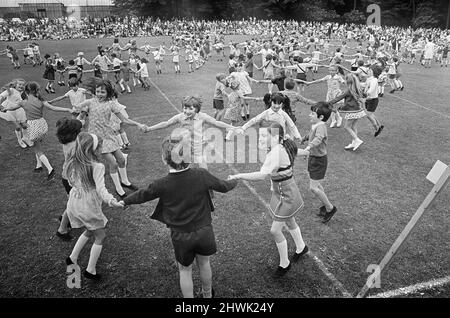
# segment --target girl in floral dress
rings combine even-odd
[[[126,167],[126,161],[122,152],[114,131],[111,117],[113,113],[123,122],[131,125],[138,126],[141,130],[145,130],[145,126],[127,118],[123,115],[123,109],[114,99],[114,91],[113,86],[109,80],[98,80],[90,85],[95,85],[95,89],[96,97],[87,100],[75,106],[79,111],[86,112],[89,116],[90,121],[89,123],[88,132],[96,135],[102,139],[102,154],[109,167],[110,174],[116,189],[116,193],[123,199],[126,195],[123,186],[133,190],[137,189],[128,179]]]

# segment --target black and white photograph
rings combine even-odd
[[[163,300],[166,313],[280,313],[302,299],[433,299],[450,297],[450,57],[450,0],[0,0],[0,263],[0,299],[126,299]]]

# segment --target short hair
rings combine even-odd
[[[380,77],[379,76],[382,72],[382,68],[380,66],[376,65],[372,65],[371,67],[373,74],[374,77],[376,78]]]
[[[202,99],[198,96],[185,96],[182,101],[182,106],[185,107],[194,107],[197,113],[200,112],[202,104]]]
[[[329,103],[321,101],[322,102],[317,102],[317,103],[311,106],[311,111],[317,113],[317,115],[318,117],[323,116],[322,121],[325,122],[328,120],[331,115],[332,111]]]
[[[82,124],[80,120],[63,117],[56,122],[56,126],[57,130],[56,134],[58,139],[61,144],[66,144],[71,142],[75,140],[80,132],[82,127]]]
[[[295,81],[293,79],[289,78],[287,80],[286,78],[285,84],[285,88],[289,90],[290,90],[294,89],[295,85]]]
[[[190,146],[185,139],[181,136],[168,136],[163,140],[161,147],[162,152],[162,156],[165,162],[172,168],[177,170],[181,170],[186,169],[189,165],[189,160],[186,160],[186,156],[189,156],[189,152],[185,154],[184,148],[190,149]]]
[[[78,86],[79,82],[77,78],[72,77],[72,78],[69,79],[68,83],[69,87],[73,87]]]
[[[216,80],[219,81],[223,80],[225,77],[226,79],[226,75],[223,73],[217,73],[216,76]]]

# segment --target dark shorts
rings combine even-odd
[[[212,225],[208,225],[193,232],[177,232],[171,229],[171,237],[177,262],[184,266],[188,266],[192,264],[196,255],[210,256],[216,253],[217,249]]]
[[[388,78],[391,79],[395,79],[396,78],[396,74],[388,74]]]
[[[67,179],[62,178],[62,182],[65,189],[68,195],[70,192],[70,191],[72,188],[69,183]]]
[[[309,156],[308,161],[308,170],[310,178],[310,179],[315,180],[321,180],[325,178],[325,176],[327,168],[327,155],[320,157],[313,156]]]
[[[297,73],[296,78],[302,80],[306,81],[307,79],[306,74],[304,73]]]
[[[213,108],[219,110],[225,109],[224,108],[224,101],[222,100],[217,99],[213,99]]]
[[[366,102],[366,110],[370,112],[375,112],[375,111],[377,108],[379,101],[378,97],[373,99],[367,99]]]
[[[77,79],[78,78],[78,74],[69,74],[68,78],[69,76],[69,79],[73,78]]]

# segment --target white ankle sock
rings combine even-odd
[[[128,140],[126,132],[122,132],[121,134],[120,132],[120,135],[124,143],[125,144],[129,144],[129,140]]]
[[[76,263],[80,253],[85,245],[89,240],[89,237],[88,237],[83,234],[82,234],[77,241],[74,247],[70,256],[71,260],[75,263]]]
[[[49,174],[53,169],[49,162],[47,157],[43,154],[39,157],[40,160],[44,165],[47,169],[48,171]]]
[[[285,268],[289,265],[288,252],[287,241],[285,240],[279,243],[276,243],[280,258],[280,262],[279,265],[284,268]]]
[[[15,132],[17,139],[19,143],[22,142],[22,134],[20,130],[15,130]]]
[[[37,154],[35,155],[37,163],[36,166],[36,168],[40,168],[42,167],[42,163],[41,160],[40,160],[38,155]]]
[[[87,268],[86,270],[91,274],[96,274],[96,265],[102,249],[102,245],[98,245],[94,243],[92,246],[90,253],[90,256]]]
[[[122,187],[120,183],[119,176],[120,175],[116,172],[117,173],[110,173],[110,175],[112,179],[115,186],[117,192],[121,195],[123,195],[125,192]]]
[[[121,179],[123,184],[128,185],[130,185],[131,184],[129,180],[128,179],[126,167],[122,168],[119,167],[118,169],[119,173]]]
[[[302,237],[301,232],[299,227],[297,227],[297,228],[293,230],[289,230],[289,232],[291,235],[295,243],[296,247],[296,253],[298,253],[302,252],[305,246],[305,244]]]

